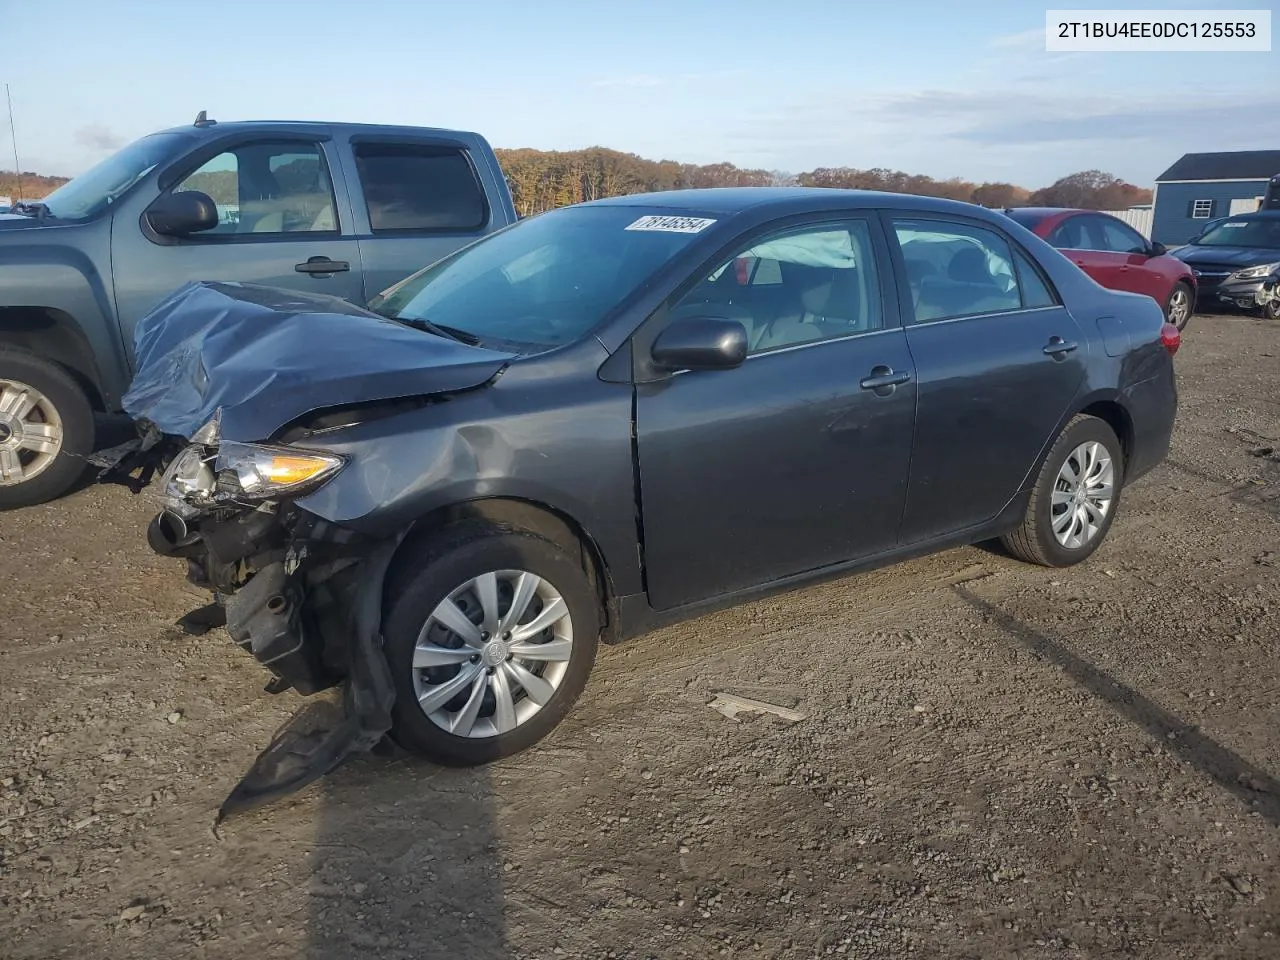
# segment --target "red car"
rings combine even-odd
[[[1149,295],[1163,306],[1168,321],[1182,331],[1192,315],[1196,298],[1195,277],[1187,264],[1168,254],[1163,244],[1151,242],[1118,218],[1097,211],[1054,208],[1014,208],[1004,210],[1005,214],[1061,251],[1099,284],[1110,289]]]

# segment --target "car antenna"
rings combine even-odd
[[[8,82],[5,86],[6,98],[8,105],[9,122],[14,156],[14,171],[16,179],[16,190],[19,202],[23,200],[22,181],[22,174],[20,168],[14,123],[11,96]]]
[[[193,125],[196,127],[206,127],[215,125],[217,121],[208,119],[206,110],[201,110],[198,114]]]

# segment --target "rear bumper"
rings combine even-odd
[[[1145,380],[1129,388],[1125,393],[1125,400],[1134,428],[1133,441],[1125,471],[1125,485],[1142,477],[1161,463],[1169,453],[1177,411],[1178,399],[1176,381],[1172,361],[1166,371]]]

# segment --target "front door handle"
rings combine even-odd
[[[1069,342],[1058,336],[1053,336],[1047,345],[1043,348],[1043,352],[1058,359],[1077,349],[1079,345],[1075,342]]]
[[[303,262],[295,265],[295,272],[314,275],[328,275],[339,272],[349,271],[350,267],[349,263],[345,261],[336,261],[324,256],[314,256]]]
[[[885,391],[880,395],[886,395],[891,392],[894,387],[908,382],[911,378],[910,373],[905,371],[896,372],[890,367],[886,365],[876,365],[871,372],[871,375],[861,380],[860,385],[862,389]]]

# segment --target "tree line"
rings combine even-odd
[[[1025,205],[1064,206],[1094,209],[1121,209],[1151,201],[1151,192],[1097,170],[1084,171],[1063,177],[1051,185],[1034,191],[1008,182],[973,182],[957,178],[941,180],[884,168],[823,167],[797,174],[774,170],[739,168],[732,164],[692,165],[667,160],[655,161],[601,147],[572,151],[543,151],[528,149],[497,149],[498,159],[507,177],[518,212],[524,217],[564,205],[606,197],[656,191],[710,187],[792,185],[885,191],[947,198],[996,208]]]
[[[775,170],[741,168],[726,162],[699,166],[670,160],[655,161],[599,146],[573,151],[543,151],[529,148],[496,150],[510,186],[518,214],[527,216],[569,204],[615,196],[658,191],[716,187],[792,185],[873,190],[941,197],[997,208],[1026,205],[1073,207],[1091,209],[1122,209],[1151,201],[1152,193],[1099,170],[1087,170],[1065,176],[1048,186],[1033,191],[1008,182],[977,183],[959,178],[939,179],[883,168],[822,167],[798,174]],[[23,172],[20,193],[17,175],[0,173],[0,195],[30,199],[44,196],[68,179]],[[234,174],[229,173],[213,186],[221,202],[234,202]]]

